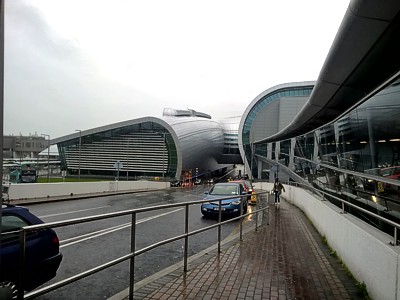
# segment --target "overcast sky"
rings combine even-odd
[[[163,108],[192,109],[209,114],[215,119],[241,115],[253,99],[265,90],[279,84],[298,81],[316,80],[348,6],[349,0],[312,1],[284,0],[237,1],[233,0],[167,0],[5,0],[5,54],[4,135],[48,134],[53,138],[96,127],[146,116],[162,116]]]

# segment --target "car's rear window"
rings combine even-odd
[[[14,238],[18,237],[18,230],[22,227],[30,225],[24,220],[17,216],[13,215],[4,215],[2,216],[1,235],[1,241],[7,241]]]
[[[222,195],[238,195],[238,189],[236,185],[215,185],[212,191],[211,190],[211,194]]]
[[[26,221],[17,216],[13,215],[3,215],[2,218],[2,232],[17,230],[22,227],[30,225],[26,222]]]

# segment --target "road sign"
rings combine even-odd
[[[117,162],[113,164],[115,165],[113,165],[116,170],[117,168],[117,177],[116,179],[118,182],[119,178],[119,172],[121,168],[122,170],[123,166],[123,165],[121,161],[117,161]]]
[[[114,165],[113,164],[114,168],[118,170],[123,168],[123,163],[121,161],[117,161]]]

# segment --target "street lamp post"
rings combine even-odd
[[[50,151],[50,135],[48,134],[40,134],[43,136],[48,137],[48,157],[47,166],[48,164],[47,168],[48,170],[47,174],[48,184],[50,181],[50,169],[49,165]]]
[[[81,170],[81,130],[74,130],[79,132],[79,147],[78,154],[79,152],[78,156],[79,154],[78,161],[78,177],[80,180]]]
[[[251,181],[252,183],[254,179],[253,176],[253,168],[254,152],[254,145],[255,144],[251,143],[251,159],[250,174],[250,178],[249,178]]]
[[[22,164],[23,156],[23,145],[22,138],[22,134],[20,134],[19,145],[20,143],[20,165]]]
[[[162,176],[164,179],[165,175],[165,150],[166,144],[165,135],[165,131],[163,134],[163,144],[164,142],[163,149],[163,155],[162,170]]]

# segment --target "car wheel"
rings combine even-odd
[[[17,299],[17,288],[15,284],[9,281],[5,281],[0,283],[0,299],[8,300],[13,299]]]

